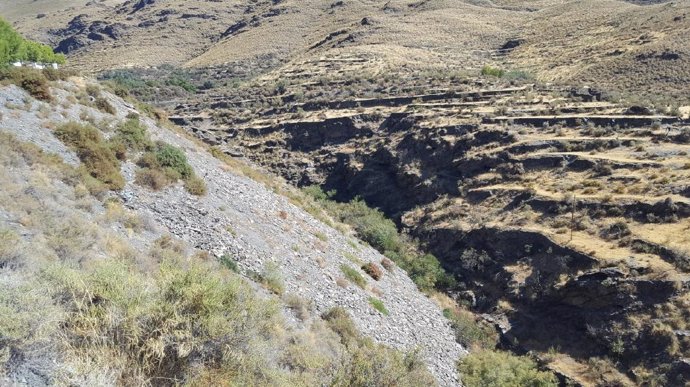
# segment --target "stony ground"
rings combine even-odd
[[[276,271],[284,283],[286,294],[295,294],[309,301],[318,313],[336,305],[348,308],[360,331],[378,341],[397,348],[418,349],[441,385],[459,385],[454,364],[466,352],[454,339],[454,334],[438,306],[420,292],[403,271],[397,268],[386,272],[381,280],[375,281],[358,268],[365,262],[380,263],[383,257],[372,248],[324,224],[262,184],[243,176],[206,152],[204,147],[173,131],[159,126],[152,120],[145,118],[151,136],[183,148],[195,172],[207,182],[208,194],[202,197],[190,196],[180,184],[155,193],[133,183],[135,166],[127,162],[122,168],[128,183],[124,190],[118,193],[126,207],[153,224],[150,229],[171,233],[198,249],[210,252],[214,256],[228,255],[237,261],[243,273]],[[18,87],[8,86],[0,89],[0,131],[12,133],[21,140],[33,143],[52,153],[60,154],[68,163],[77,163],[75,156],[53,137],[50,127],[60,123],[90,116],[94,121],[116,123],[132,110],[132,106],[111,95],[105,94],[117,110],[117,116],[112,116],[79,104],[47,104],[34,101]],[[349,266],[369,280],[364,289],[347,282],[341,270],[342,265]],[[390,315],[384,315],[373,308],[368,300],[373,297],[382,300]],[[151,243],[161,232],[135,236],[143,246]],[[76,89],[75,84],[63,84],[64,89]],[[64,96],[67,92],[55,90],[56,95]]]

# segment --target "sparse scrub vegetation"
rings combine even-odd
[[[369,303],[378,311],[382,314],[387,316],[388,314],[389,316],[389,311],[386,309],[384,304],[381,300],[371,297],[369,299]]]
[[[339,308],[334,308],[324,313],[323,317],[330,329],[337,333],[348,352],[331,385],[339,387],[354,386],[389,386],[410,387],[424,385],[436,385],[435,381],[429,372],[425,368],[415,352],[401,353],[376,344],[370,340],[360,336],[357,331],[346,310]]]
[[[552,373],[539,371],[534,361],[526,357],[516,356],[506,352],[494,351],[477,351],[470,354],[461,360],[459,367],[463,382],[467,387],[511,387],[518,386],[549,387],[558,385],[556,378]]]
[[[113,151],[96,128],[88,124],[80,124],[73,122],[69,122],[58,127],[55,131],[56,136],[68,146],[73,149],[81,160],[86,171],[94,178],[105,185],[108,189],[115,190],[123,189],[125,183],[124,179],[120,172],[120,162]]]
[[[111,146],[116,152],[119,158],[124,159],[126,150],[132,150],[138,152],[144,152],[136,163],[141,168],[137,171],[136,180],[137,184],[156,190],[162,189],[182,178],[185,187],[191,194],[199,196],[206,194],[207,190],[205,183],[202,179],[196,176],[185,155],[181,150],[169,144],[162,142],[152,143],[144,125],[139,121],[138,117],[131,117],[117,127],[116,135],[111,139]]]
[[[358,271],[351,267],[347,265],[343,264],[340,268],[344,275],[348,280],[363,289],[366,285],[366,280]]]
[[[369,208],[361,199],[356,199],[348,203],[340,203],[330,200],[336,192],[324,192],[319,186],[309,186],[302,190],[316,200],[326,211],[340,221],[353,227],[360,238],[398,264],[422,290],[429,290],[438,287],[442,288],[452,283],[452,277],[444,272],[436,258],[430,254],[422,254],[418,252],[419,248],[415,243],[405,236],[400,234],[392,221],[386,218],[382,212]]]
[[[19,241],[19,236],[13,230],[1,228],[0,231],[0,268],[11,267],[20,263],[19,260],[22,254],[18,247]]]
[[[50,90],[49,81],[41,71],[28,68],[11,68],[9,69],[0,69],[0,81],[4,81],[15,84],[20,87],[26,90],[30,95],[39,100],[49,102],[53,100]]]

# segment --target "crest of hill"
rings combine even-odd
[[[443,0],[343,1],[303,0],[265,1],[248,4],[238,1],[210,2],[170,1],[95,3],[49,13],[41,18],[27,17],[16,23],[21,31],[50,44],[69,55],[74,66],[95,71],[101,71],[115,68],[157,66],[165,63],[192,67],[225,66],[274,66],[287,62],[315,60],[325,55],[333,57],[356,57],[369,62],[375,68],[378,63],[396,67],[478,70],[487,63],[500,63],[507,67],[529,71],[541,81],[585,84],[629,93],[658,92],[674,97],[681,96],[680,85],[688,82],[688,1],[680,1],[642,6],[620,1],[590,1],[564,2],[548,0],[536,2],[514,1],[474,1],[460,2]],[[506,51],[500,51],[509,41],[518,42]]]

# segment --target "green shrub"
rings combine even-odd
[[[344,264],[340,266],[341,270],[347,279],[361,288],[365,288],[367,280],[356,270],[347,265]]]
[[[437,258],[431,254],[425,254],[406,259],[403,268],[408,271],[410,276],[420,289],[425,290],[429,290],[435,287],[443,288],[452,286],[454,282],[453,278],[445,272]]]
[[[61,64],[65,62],[65,56],[61,54],[55,54],[49,46],[36,42],[28,40],[24,38],[14,30],[12,26],[5,20],[0,17],[0,65],[5,65],[14,61],[29,61],[43,63],[57,63]]]
[[[384,315],[388,316],[389,312],[385,307],[384,303],[381,300],[371,297],[368,300],[371,305],[378,311]]]
[[[236,262],[232,258],[232,257],[226,254],[223,254],[219,259],[219,261],[223,266],[236,273],[239,273],[239,267]]]
[[[468,387],[514,387],[518,386],[545,387],[558,386],[557,380],[552,373],[539,371],[535,362],[529,358],[516,356],[506,352],[484,350],[471,353],[461,360],[459,364],[459,371],[462,376],[463,384]]]
[[[183,179],[191,176],[193,172],[192,168],[188,163],[185,154],[179,149],[171,145],[164,143],[159,143],[155,152],[157,163],[164,168],[170,168],[179,174]]]
[[[126,141],[134,144],[143,149],[152,149],[143,154],[136,164],[145,170],[150,170],[156,172],[137,172],[141,175],[140,184],[156,189],[160,189],[183,178],[185,189],[191,194],[201,196],[207,194],[207,186],[203,180],[195,175],[184,154],[181,150],[167,143],[159,142],[153,148],[144,129],[137,119],[130,119],[126,125],[119,130]]]
[[[74,122],[70,122],[57,127],[54,134],[69,147],[76,152],[88,174],[104,184],[111,190],[118,190],[124,187],[125,181],[120,172],[120,162],[113,151],[104,140],[99,131],[94,127],[88,124],[82,125]]]
[[[501,69],[492,67],[488,65],[486,65],[482,68],[481,73],[482,75],[487,76],[502,77],[505,75],[505,71]]]
[[[443,309],[443,314],[450,322],[455,332],[456,340],[468,348],[473,348],[494,349],[498,338],[494,328],[477,320],[474,314],[468,311],[462,310]]]
[[[312,185],[303,188],[303,192],[307,194],[317,200],[323,201],[331,199],[337,192],[333,190],[331,191],[325,192],[317,185]]]
[[[329,200],[335,196],[335,191],[324,192],[319,186],[311,186],[303,188],[304,192],[313,198],[328,212],[342,222],[353,227],[357,233],[358,237],[398,264],[402,269],[407,271],[409,276],[421,290],[427,291],[435,287],[444,288],[452,286],[454,282],[453,277],[445,272],[436,257],[430,254],[418,254],[419,247],[412,241],[400,235],[395,224],[380,211],[367,206],[365,202],[357,198],[348,203],[339,203]]]
[[[369,208],[363,200],[356,199],[346,205],[343,210],[340,217],[342,221],[353,226],[362,240],[368,243],[380,252],[391,251],[399,251],[401,248],[401,243],[397,228],[391,220],[387,219],[383,213],[377,210]]]
[[[117,126],[115,138],[122,141],[126,146],[129,149],[136,151],[142,151],[152,149],[153,144],[147,132],[146,127],[142,124],[138,118],[128,118],[127,120]]]

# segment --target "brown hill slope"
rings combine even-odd
[[[281,63],[316,59],[323,55],[357,57],[372,61],[379,60],[393,67],[477,69],[487,63],[502,63],[507,67],[529,71],[542,81],[567,83],[582,82],[621,92],[648,93],[685,97],[690,57],[687,44],[690,25],[687,20],[690,2],[682,1],[642,6],[620,1],[495,1],[474,1],[462,2],[442,0],[342,1],[305,0],[263,1],[248,4],[240,1],[205,2],[132,0],[116,6],[93,2],[86,6],[57,11],[40,19],[26,18],[18,22],[21,30],[52,44],[71,55],[73,65],[96,71],[122,67],[159,65],[164,63],[202,67],[261,61]]]

